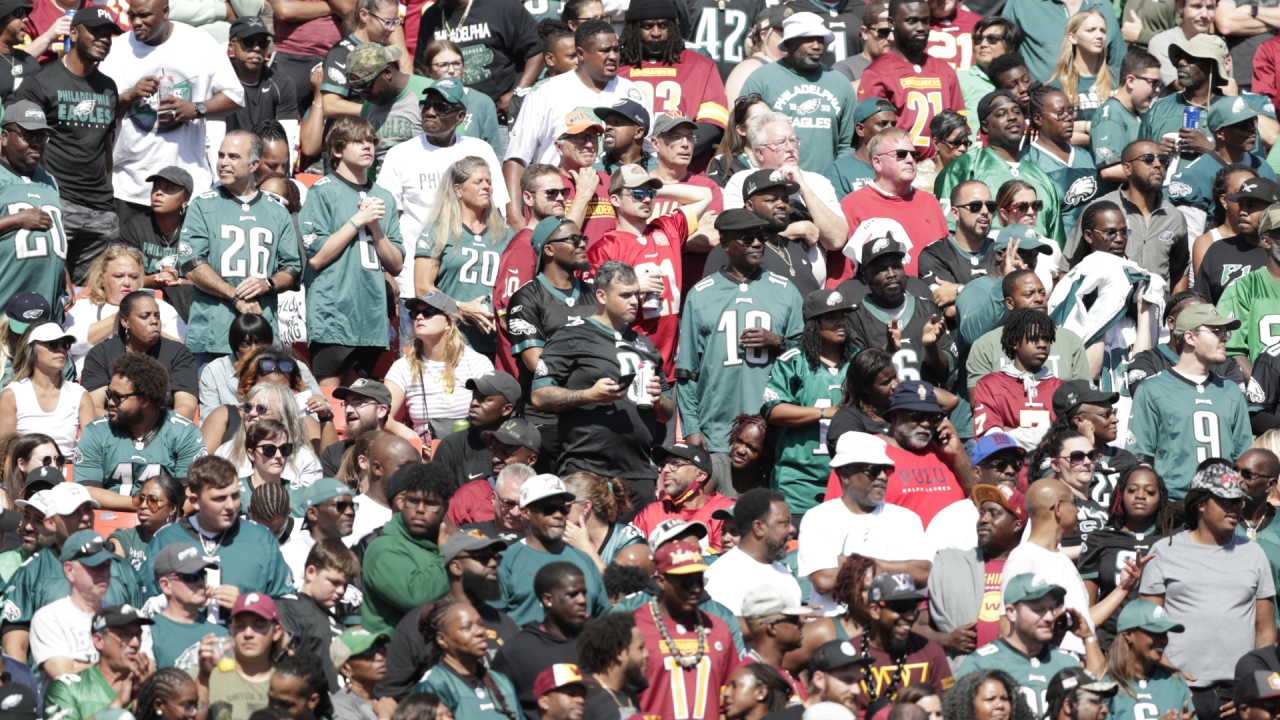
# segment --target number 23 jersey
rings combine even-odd
[[[51,217],[52,225],[46,230],[30,230],[20,227],[0,237],[0,288],[4,288],[5,298],[22,291],[36,292],[55,307],[63,285],[67,242],[62,219],[62,208],[55,180],[42,169],[38,167],[31,178],[20,177],[0,165],[0,206],[7,217],[37,207]]]

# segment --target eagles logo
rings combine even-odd
[[[1148,375],[1144,370],[1131,370],[1127,375],[1127,381],[1132,387],[1132,385],[1141,381]]]
[[[1098,184],[1096,178],[1092,176],[1087,176],[1080,178],[1073,182],[1066,193],[1063,201],[1066,206],[1073,207],[1080,205],[1092,198],[1096,193],[1098,189]]]
[[[1247,386],[1246,396],[1251,403],[1260,404],[1266,400],[1265,392],[1256,379],[1256,377],[1251,377]]]
[[[345,75],[336,68],[332,67],[328,69],[329,78],[335,82],[343,85],[347,84]]]
[[[1191,186],[1182,182],[1171,182],[1169,188],[1169,193],[1171,197],[1178,197],[1189,196],[1192,192]],[[1242,185],[1241,190],[1243,192],[1248,192]]]
[[[540,359],[536,365],[535,374],[536,377],[544,377],[549,375],[549,369],[545,363],[545,362]]]
[[[510,319],[508,324],[510,333],[518,335],[532,335],[536,334],[536,328],[528,321],[521,319]]]
[[[770,388],[765,388],[763,395],[763,401],[767,403],[770,402],[776,401],[780,399],[780,395],[775,391]]]
[[[77,117],[87,117],[93,110],[96,104],[96,99],[90,98],[76,104],[72,111],[73,115]]]
[[[803,116],[815,112],[820,108],[821,102],[821,98],[813,98],[795,107],[794,111],[796,115]]]

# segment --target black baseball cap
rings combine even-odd
[[[696,467],[710,475],[712,471],[712,464],[710,455],[704,448],[694,445],[683,443],[676,443],[671,448],[659,447],[654,449],[654,457],[660,467],[668,456],[675,456],[689,461]]]
[[[856,304],[851,297],[845,296],[837,290],[820,289],[812,292],[804,299],[802,310],[804,320],[809,320],[831,312],[846,311],[856,308]]]
[[[22,517],[22,512],[10,509],[0,509],[0,533],[14,532],[19,528]]]
[[[511,375],[502,371],[492,371],[483,374],[479,377],[468,379],[464,385],[466,389],[480,392],[487,397],[500,395],[513,405],[517,403],[521,396],[521,390],[519,382]]]
[[[799,191],[799,184],[785,179],[779,170],[764,169],[753,172],[747,176],[743,184],[742,197],[746,199],[758,193],[774,188],[782,188],[784,194],[789,196]]]
[[[10,683],[6,677],[6,684],[0,688],[0,720],[36,720],[39,714],[36,696],[32,689],[20,683]],[[10,675],[6,671],[5,676]]]
[[[927,592],[923,592],[917,589],[913,579],[906,573],[883,573],[872,580],[867,591],[870,602],[875,603],[889,603],[901,601],[920,601],[928,598]]]
[[[97,633],[107,628],[122,627],[134,623],[138,623],[142,625],[154,625],[153,620],[141,614],[139,610],[128,604],[104,607],[94,615],[91,626],[92,632]]]
[[[808,667],[811,673],[819,671],[828,672],[851,665],[859,665],[865,670],[871,666],[873,661],[869,655],[865,656],[860,652],[849,641],[833,640],[822,645],[811,654]]]
[[[1110,698],[1118,692],[1118,686],[1115,682],[1098,680],[1092,673],[1082,667],[1074,666],[1064,668],[1056,673],[1050,680],[1045,693],[1045,701],[1046,709],[1052,707],[1060,707],[1062,700],[1068,693],[1081,689],[1095,694],[1103,698]]]
[[[1243,705],[1257,701],[1280,697],[1280,673],[1263,671],[1256,671],[1247,673],[1237,679],[1234,686],[1233,699],[1237,708]]]
[[[29,15],[33,6],[25,0],[0,0],[0,17],[6,16],[17,11],[24,11],[24,17]]]
[[[12,295],[5,307],[5,314],[9,319],[11,330],[18,333],[23,333],[34,323],[51,320],[51,306],[48,300],[35,292],[19,292]]]
[[[192,177],[188,171],[178,166],[167,166],[145,178],[145,182],[152,183],[158,179],[162,179],[183,187],[189,195],[194,193],[194,182]]]
[[[111,27],[115,36],[123,32],[113,16],[111,11],[105,7],[89,4],[77,11],[72,20],[71,27],[82,25],[90,27]]]
[[[771,221],[757,215],[752,211],[741,208],[728,210],[716,217],[714,225],[717,230],[722,232],[729,231],[737,231],[742,232],[759,229],[767,229],[771,227]]]
[[[52,466],[41,465],[27,472],[23,484],[24,491],[34,485],[39,484],[45,485],[44,489],[50,489],[66,481],[65,475],[58,469]]]
[[[618,113],[628,118],[641,127],[646,129],[646,134],[650,126],[650,112],[637,102],[629,99],[617,100],[612,106],[592,108],[592,111],[603,124],[608,113]]]
[[[1070,416],[1074,410],[1083,404],[1115,404],[1119,398],[1119,393],[1115,392],[1108,393],[1091,388],[1087,381],[1079,380],[1070,380],[1062,383],[1052,396],[1052,405],[1055,416]]]
[[[230,25],[229,38],[248,37],[256,35],[266,35],[271,36],[271,32],[263,21],[261,17],[255,16],[240,16]]]
[[[903,258],[908,254],[901,244],[890,236],[867,239],[861,250],[861,266],[865,267],[875,260],[882,256],[895,254]]]
[[[985,120],[997,103],[1000,98],[1006,98],[1018,105],[1018,99],[1010,90],[996,90],[985,95],[979,102],[977,110],[980,123]]]
[[[1241,184],[1238,192],[1227,195],[1227,201],[1236,202],[1242,199],[1252,199],[1264,202],[1269,205],[1280,201],[1280,184],[1264,177],[1255,177],[1247,180]]]

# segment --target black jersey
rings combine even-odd
[[[1249,407],[1252,429],[1256,435],[1274,428],[1280,429],[1280,413],[1276,410],[1280,402],[1280,344],[1276,344],[1261,353],[1255,361],[1250,379],[1246,387],[1245,396]]]
[[[686,43],[690,48],[703,53],[715,61],[723,79],[727,79],[734,67],[746,59],[745,38],[758,13],[767,4],[762,0],[681,0],[677,5],[677,12]]]
[[[643,391],[637,375],[624,399],[608,404],[590,404],[559,414],[559,435],[562,451],[557,474],[563,476],[572,472],[589,471],[603,477],[644,480],[652,480],[658,476],[651,452],[657,430],[652,409],[636,407]],[[587,390],[601,378],[619,380],[622,376],[636,373],[641,361],[652,362],[655,369],[660,369],[663,361],[650,339],[629,327],[616,331],[589,317],[582,325],[567,326],[555,333],[547,344],[536,369],[533,390],[552,385],[572,390]],[[670,394],[670,387],[662,371],[654,372],[666,395]]]
[[[1082,520],[1077,532],[1086,533],[1098,530],[1106,524],[1120,475],[1130,468],[1135,467],[1139,464],[1137,457],[1127,450],[1108,446],[1105,450],[1105,455],[1101,456],[1096,463],[1089,491],[1090,500],[1101,511],[1096,517],[1092,517],[1088,523]]]
[[[562,328],[582,325],[595,313],[597,304],[592,283],[574,279],[574,289],[567,292],[555,287],[540,273],[533,281],[525,283],[508,300],[508,329],[513,355],[518,358],[524,350],[545,346],[552,336]],[[539,426],[556,422],[555,413],[540,413],[527,405],[523,410],[524,415]],[[519,371],[523,399],[527,400],[533,376],[524,363],[517,359],[516,365]]]
[[[1165,343],[1138,353],[1129,364],[1125,375],[1129,396],[1133,395],[1138,385],[1144,380],[1175,366],[1179,358]],[[1233,357],[1229,356],[1225,362],[1209,366],[1212,372],[1238,385],[1244,393],[1246,387],[1242,369]]]
[[[1250,244],[1243,235],[1238,235],[1213,243],[1209,248],[1202,260],[1199,271],[1195,277],[1194,288],[1196,292],[1207,297],[1216,304],[1227,287],[1254,270],[1266,266],[1268,249]]]
[[[917,269],[920,279],[934,286],[939,280],[963,285],[977,278],[990,275],[995,267],[995,260],[992,241],[988,240],[980,253],[974,254],[962,250],[952,238],[944,238],[926,245],[920,252],[917,262]]]
[[[860,304],[869,292],[869,288],[856,276],[845,280],[836,288],[842,296]],[[908,276],[904,278],[906,291],[909,294],[932,299],[932,291],[928,283],[917,277]]]
[[[813,273],[813,268],[808,258],[807,250],[803,241],[780,237],[775,239],[782,242],[770,242],[766,244],[761,267],[775,275],[792,283],[804,298],[821,287]],[[728,267],[727,255],[721,244],[708,251],[703,273],[703,278],[713,275]]]
[[[924,328],[934,314],[942,318],[941,312],[932,299],[932,293],[926,289],[926,293],[918,294],[908,291],[904,297],[904,307],[899,317],[899,326],[901,330],[901,347],[893,356],[894,364],[897,368],[899,377],[904,380],[924,380],[942,387],[947,381],[947,376],[938,377],[930,370],[926,369],[926,353],[922,338]],[[846,315],[848,333],[856,347],[863,349],[872,347],[886,349],[889,341],[888,324],[893,318],[890,312],[876,305],[869,294],[852,310]],[[949,333],[944,332],[938,341],[940,347],[954,359],[956,350],[954,342]],[[950,360],[949,364],[954,370],[954,360]]]
[[[1081,578],[1095,582],[1099,589],[1098,598],[1103,598],[1116,588],[1127,560],[1135,560],[1147,554],[1161,536],[1153,530],[1145,533],[1134,534],[1121,529],[1105,527],[1083,535],[1078,565]],[[1116,628],[1119,609],[1096,628],[1100,646],[1105,654],[1116,634]],[[1136,585],[1124,601],[1125,605],[1139,596]]]

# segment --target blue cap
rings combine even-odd
[[[1021,454],[1026,454],[1010,436],[1004,433],[992,433],[979,438],[970,455],[972,464],[977,465],[990,456],[998,452],[1012,449]]]
[[[937,401],[934,386],[927,382],[916,380],[908,380],[900,383],[894,390],[888,410],[890,412],[901,409],[906,410],[915,410],[939,413],[943,412]]]

